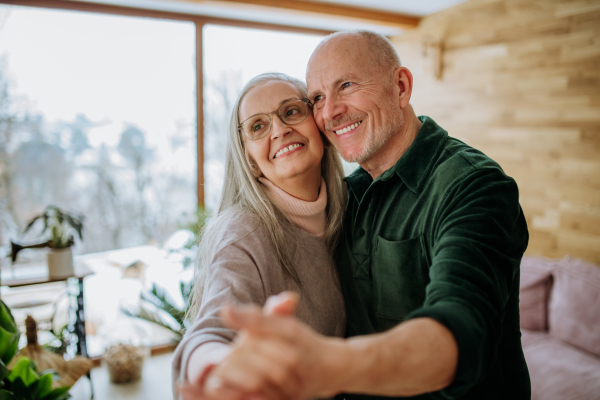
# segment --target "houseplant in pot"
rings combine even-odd
[[[73,266],[73,260],[72,247],[75,242],[75,234],[82,240],[83,222],[83,217],[74,213],[68,213],[55,206],[47,206],[43,213],[31,219],[27,224],[24,230],[25,234],[35,226],[41,226],[40,235],[46,237],[48,250],[47,257],[49,276],[54,277],[61,277],[73,275],[74,271]]]
[[[53,387],[54,375],[52,371],[38,372],[36,362],[26,357],[21,357],[18,361],[11,363],[17,351],[20,333],[10,310],[2,300],[0,300],[0,399],[5,400],[66,400],[70,398],[69,386]]]

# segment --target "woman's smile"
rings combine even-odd
[[[300,143],[291,143],[293,144],[285,145],[284,147],[277,151],[273,159],[287,156],[300,150],[304,147],[304,144]]]

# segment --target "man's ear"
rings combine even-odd
[[[403,67],[399,67],[394,70],[394,82],[397,87],[399,91],[399,105],[401,109],[404,109],[409,103],[411,97],[413,84],[413,77],[411,73],[407,68]]]

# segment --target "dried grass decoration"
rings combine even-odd
[[[20,357],[23,356],[30,358],[36,363],[38,371],[42,371],[50,369],[55,371],[59,375],[60,379],[53,382],[52,387],[71,386],[81,377],[89,372],[92,366],[92,362],[88,358],[80,356],[76,356],[72,359],[67,361],[60,355],[47,351],[40,346],[37,340],[37,323],[34,318],[28,315],[25,320],[26,330],[27,344],[20,352],[13,362]]]
[[[116,383],[123,383],[135,381],[141,378],[144,360],[145,356],[144,349],[130,344],[121,344],[113,345],[106,349],[102,357],[104,362],[106,362],[109,375],[111,382]]]

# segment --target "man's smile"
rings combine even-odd
[[[359,122],[354,123],[343,128],[338,130],[333,130],[334,133],[339,136],[347,133],[355,129],[362,124],[362,121],[357,121]]]

